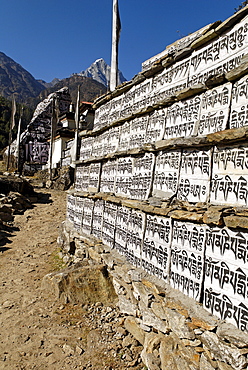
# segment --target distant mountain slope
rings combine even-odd
[[[92,78],[97,81],[101,83],[107,87],[109,86],[110,76],[110,72],[111,68],[110,67],[104,60],[105,59],[99,58],[101,59],[97,59],[94,63],[92,63],[90,67],[83,71],[78,74],[79,75]],[[119,80],[118,84],[122,84],[126,80],[121,71],[119,71]]]
[[[4,54],[5,53],[0,52],[0,93],[3,97],[11,99],[13,94],[15,93],[16,100],[19,102],[25,102],[31,97],[36,97],[45,87],[39,82],[27,71],[19,64]]]
[[[64,87],[68,87],[73,102],[75,103],[77,97],[78,85],[80,85],[80,100],[83,101],[93,102],[95,98],[105,93],[107,89],[104,85],[90,78],[75,74],[75,75],[61,80],[53,86],[43,91],[39,94],[38,101],[45,99],[49,94],[58,90]]]

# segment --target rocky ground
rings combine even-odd
[[[66,193],[60,191],[43,189],[37,198],[33,197],[33,207],[20,214],[20,210],[14,213],[14,221],[11,219],[5,223],[0,246],[0,368],[5,370],[22,369],[56,370],[61,369],[126,369],[140,370],[145,368],[140,359],[141,345],[127,333],[123,327],[124,320],[116,305],[104,305],[100,302],[93,304],[84,303],[75,305],[55,300],[53,295],[41,288],[43,277],[50,272],[63,267],[58,257],[57,240],[59,225],[65,218]]]

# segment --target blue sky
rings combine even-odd
[[[112,0],[0,0],[0,22],[1,26],[0,39],[0,50],[20,64],[37,79],[42,79],[49,83],[53,78],[64,78],[88,68],[92,62],[99,58],[103,58],[110,65],[111,42]],[[141,63],[145,60],[160,52],[177,39],[197,30],[208,24],[218,20],[222,21],[234,14],[235,9],[241,4],[242,0],[170,0],[119,0],[119,5],[122,28],[119,50],[119,68],[128,80],[141,71]]]

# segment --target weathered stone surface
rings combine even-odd
[[[220,370],[233,370],[233,367],[229,365],[219,361],[217,361],[217,366],[219,367],[216,367]]]
[[[232,228],[241,228],[248,229],[248,217],[236,216],[232,215],[234,216],[230,216],[224,217],[224,222],[227,227]]]
[[[202,354],[200,360],[200,370],[215,370],[216,368],[215,366],[214,368],[208,360],[205,354]]]
[[[222,143],[234,141],[243,140],[248,136],[248,127],[242,127],[240,128],[235,128],[221,131],[210,134],[207,135],[207,139],[208,143],[213,143],[217,144],[218,143]]]
[[[136,317],[138,308],[138,306],[132,303],[126,296],[120,295],[119,296],[119,308],[122,313]]]
[[[108,275],[107,269],[104,265],[82,266],[79,264],[65,269],[58,273],[59,272],[50,273],[43,278],[42,285],[43,288],[53,293],[57,299],[62,298],[65,302],[82,303],[93,303],[97,302],[110,303],[114,303],[118,300],[114,290],[113,285]]]
[[[191,44],[191,48],[194,49],[196,49],[204,45],[208,42],[212,40],[217,37],[217,32],[216,34],[215,30],[210,30],[210,31],[206,33],[206,34],[202,36]]]
[[[3,176],[5,177],[0,177],[0,193],[3,194],[9,194],[10,192],[14,192],[19,193],[23,195],[31,195],[35,192],[31,184],[26,180],[25,179],[13,176],[7,176],[9,177]]]
[[[169,328],[167,322],[160,319],[153,314],[147,307],[143,302],[139,302],[139,307],[142,318],[142,323],[145,325],[149,326],[158,330],[163,333],[167,333],[169,332]]]
[[[245,368],[247,364],[247,359],[241,354],[240,350],[236,348],[232,348],[232,347],[219,340],[218,336],[212,332],[206,331],[200,337],[200,338],[208,350],[212,352],[213,354],[215,359],[218,360],[225,362],[230,365],[234,368],[238,370]]]
[[[226,80],[225,75],[226,74],[216,74],[218,75],[211,76],[205,81],[205,85],[210,89],[214,87],[222,84],[228,81]]]
[[[150,370],[160,370],[160,359],[156,358],[153,354],[149,353],[146,353],[144,349],[141,353],[141,358],[143,362],[147,367]]]
[[[149,290],[140,282],[134,282],[132,283],[134,291],[134,295],[137,300],[141,300],[147,308],[149,304],[149,302],[153,296]]]
[[[132,334],[137,341],[143,345],[145,340],[145,335],[144,331],[140,328],[139,323],[140,321],[137,319],[131,316],[127,317],[124,323],[124,326],[128,332]]]
[[[242,61],[240,65],[236,68],[226,73],[225,78],[229,81],[234,81],[242,77],[247,74],[248,70],[248,55],[246,54],[242,59]]]
[[[169,328],[180,338],[191,339],[191,340],[195,339],[195,335],[192,329],[191,329],[187,326],[185,317],[179,314],[179,313],[168,308],[165,308],[165,311]]]
[[[223,338],[239,348],[248,347],[248,337],[247,333],[243,332],[242,332],[233,325],[228,323],[220,323],[217,328],[217,334],[222,340]]]
[[[176,100],[178,101],[186,99],[197,94],[199,94],[205,92],[207,89],[205,85],[201,84],[190,87],[188,87],[182,90],[177,93],[176,94]]]
[[[222,214],[219,210],[217,210],[213,207],[211,207],[204,213],[203,218],[203,222],[207,224],[213,224],[218,226],[222,226],[223,225],[223,221]]]
[[[203,221],[203,213],[199,213],[186,211],[182,210],[174,210],[169,213],[169,216],[173,219],[184,221],[190,221],[202,223]]]

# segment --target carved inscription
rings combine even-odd
[[[128,223],[128,227],[126,241],[126,255],[125,255],[128,262],[138,267],[139,266],[141,265],[141,254],[145,228],[145,214],[141,212],[133,210],[132,208],[131,214],[130,212]]]
[[[221,319],[233,324],[243,331],[248,331],[248,307],[247,302],[240,301],[230,298],[225,294],[217,292],[215,292],[211,289],[205,289],[204,294],[204,308],[214,315]]]
[[[153,195],[158,196],[162,198],[167,199],[171,197],[176,193],[178,185],[179,172],[181,156],[181,151],[170,151],[166,152],[160,151],[156,158],[154,178],[153,185]]]
[[[203,282],[203,274],[204,262],[205,248],[206,230],[205,225],[199,225],[191,223],[181,222],[175,222],[173,228],[173,234],[171,248],[171,268],[170,283],[172,287],[178,289],[187,295],[199,301],[201,297],[201,289]]]
[[[241,127],[246,126],[248,125],[248,103],[247,105],[248,99],[248,77],[246,76],[234,83],[232,91],[231,110],[231,112],[229,122],[230,128],[237,128]]]
[[[92,233],[96,238],[101,239],[102,239],[102,224],[104,209],[104,201],[99,199],[98,199],[95,201],[93,213],[92,228]]]
[[[231,83],[227,83],[206,92],[202,96],[202,101],[200,119],[198,129],[198,135],[205,135],[226,129],[227,125],[230,104],[232,84]]]
[[[75,209],[76,205],[76,197],[73,195],[68,195],[67,198],[67,211],[66,216],[67,220],[74,224]]]
[[[247,157],[248,159],[248,148],[240,146],[236,146],[231,148],[219,148],[215,147],[213,155],[213,177],[211,183],[211,194],[210,201],[215,204],[230,204],[244,206],[248,205],[248,176],[247,172],[248,164]]]
[[[127,122],[126,122],[121,126],[120,133],[120,137],[118,150],[120,151],[124,151],[129,149],[130,144],[131,126],[131,122],[129,121]]]
[[[101,163],[92,163],[90,164],[89,175],[89,182],[88,191],[93,192],[98,192],[99,190],[100,177],[101,167]]]
[[[92,222],[94,206],[94,201],[91,199],[85,198],[84,202],[84,206],[82,228],[82,232],[90,236],[92,227]]]
[[[196,134],[197,127],[196,125],[199,119],[200,114],[201,98],[200,96],[196,96],[196,97],[180,102],[174,104],[167,109],[166,122],[165,132],[164,135],[164,139],[180,137],[187,137],[192,136]]]
[[[116,195],[128,196],[132,195],[130,193],[130,189],[132,185],[133,162],[133,157],[123,157],[125,158],[120,158],[118,159],[117,170],[115,186],[115,191]]]
[[[79,165],[81,166],[77,166],[75,182],[75,190],[84,192],[88,191],[89,183],[90,169],[90,165]]]
[[[126,255],[127,250],[126,249],[126,245],[128,229],[128,224],[131,211],[130,208],[119,206],[117,210],[116,221],[115,236],[114,247],[120,254],[125,255]]]
[[[91,157],[92,153],[93,138],[91,137],[87,137],[89,138],[82,138],[81,142],[80,151],[80,160],[85,160]]]
[[[117,167],[118,161],[116,160],[110,160],[102,164],[102,171],[101,176],[100,191],[103,192],[112,192],[112,194],[115,190],[115,182]]]
[[[83,217],[84,209],[84,204],[85,198],[79,197],[75,197],[75,208],[74,221],[74,225],[75,229],[79,232],[81,231]]]
[[[180,177],[178,191],[178,199],[191,202],[206,202],[209,196],[210,176],[211,150],[183,150],[182,155],[181,167],[180,172]]]
[[[135,199],[139,199],[143,200],[148,198],[150,194],[152,185],[152,178],[153,170],[155,162],[155,155],[151,153],[147,153],[141,156],[133,158],[133,169],[131,181],[131,185],[129,190],[130,194],[130,198]]]
[[[114,247],[115,232],[115,228],[117,209],[117,205],[113,203],[107,202],[105,202],[104,209],[102,227],[102,241],[107,245],[112,248]]]
[[[129,149],[140,147],[144,146],[143,145],[146,141],[146,134],[148,119],[148,115],[136,118],[130,122],[130,129],[131,127],[130,134]]]
[[[147,127],[146,138],[146,142],[149,143],[153,143],[159,140],[162,140],[164,135],[165,125],[167,110],[165,107],[164,109],[160,109],[153,112],[149,117]]]
[[[143,244],[142,253],[141,255],[142,259],[141,265],[147,272],[160,278],[167,281],[169,275],[170,257],[170,247],[172,231],[172,226],[171,219],[163,217],[147,215],[145,235]]]

